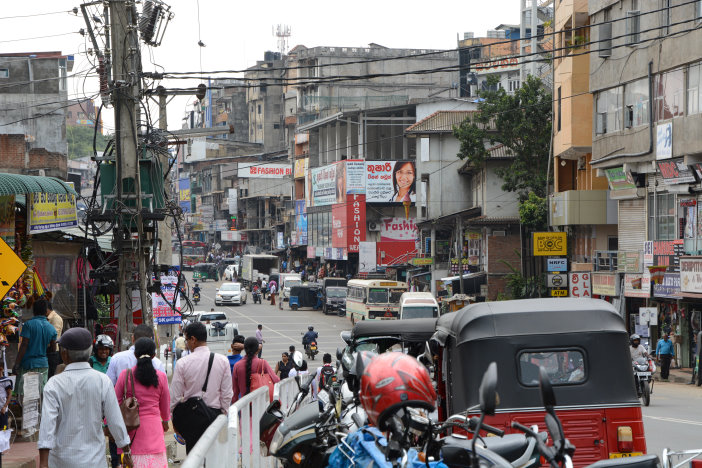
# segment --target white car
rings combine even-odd
[[[246,304],[247,300],[247,290],[239,283],[228,282],[223,284],[216,290],[215,305],[218,306],[226,304],[239,305]]]
[[[237,265],[235,264],[229,264],[224,271],[224,279],[227,281],[233,281],[236,279],[237,271]]]

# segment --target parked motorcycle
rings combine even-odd
[[[638,397],[642,399],[644,406],[649,406],[650,402],[650,396],[652,392],[653,382],[652,376],[653,370],[653,361],[649,358],[640,357],[633,361],[633,369],[635,381]]]

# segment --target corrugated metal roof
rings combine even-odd
[[[460,125],[465,119],[477,111],[438,111],[410,126],[405,131],[405,133],[412,134],[441,133],[452,133],[454,127]]]
[[[511,224],[519,224],[520,222],[519,217],[489,217],[484,215],[468,220],[467,223],[469,226],[474,224],[479,225],[485,225],[494,224],[498,225]]]
[[[0,173],[0,195],[20,195],[32,193],[67,194],[78,195],[71,187],[59,179],[51,177],[32,176],[16,174]]]
[[[502,144],[497,145],[487,149],[490,158],[513,158],[514,156],[510,149]]]

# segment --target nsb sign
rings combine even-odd
[[[565,232],[533,232],[533,256],[550,256],[567,255],[567,240]]]

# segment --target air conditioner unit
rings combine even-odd
[[[495,237],[505,237],[506,235],[506,231],[502,230],[497,231],[497,230],[493,231],[492,232],[492,236]]]
[[[376,222],[371,222],[373,221],[369,222],[368,223],[368,231],[373,232],[379,232],[381,229],[380,224]]]

